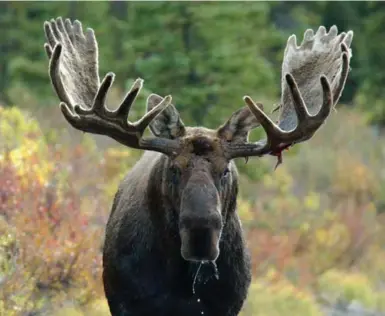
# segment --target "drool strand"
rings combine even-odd
[[[192,289],[193,294],[197,293],[195,291],[195,287],[197,279],[197,277],[201,268],[202,264],[202,263],[201,261],[198,267],[193,280]]]

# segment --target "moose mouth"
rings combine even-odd
[[[190,229],[180,229],[181,245],[181,254],[184,259],[188,261],[201,262],[210,261],[214,262],[218,258],[219,254],[219,243],[221,231],[216,229],[210,228],[194,228]]]

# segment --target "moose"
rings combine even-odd
[[[202,127],[185,126],[169,95],[164,97],[154,94],[148,96],[145,114],[138,121],[129,122],[128,114],[143,85],[143,79],[136,80],[118,108],[113,111],[106,105],[106,98],[114,79],[114,73],[107,73],[101,82],[99,77],[98,46],[93,29],[89,28],[83,31],[82,22],[59,18],[44,22],[46,41],[44,47],[49,59],[49,74],[52,85],[60,101],[60,108],[65,118],[72,127],[83,132],[105,135],[128,147],[144,151],[143,155],[123,179],[116,193],[106,228],[103,252],[103,285],[111,314],[122,316],[195,316],[199,315],[218,316],[231,316],[238,315],[245,301],[251,281],[251,263],[237,210],[238,176],[234,158],[270,155],[281,157],[282,150],[310,139],[326,120],[340,99],[350,70],[352,31],[339,33],[335,25],[328,30],[321,25],[316,32],[308,28],[299,47],[294,34],[288,38],[283,57],[281,83],[281,97],[277,124],[265,113],[261,104],[255,103],[248,95],[243,98],[246,105],[232,114],[226,122],[215,130]],[[249,133],[261,125],[267,137],[253,143],[249,141]],[[143,135],[148,126],[152,136]]]

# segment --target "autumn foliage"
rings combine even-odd
[[[385,310],[385,294],[380,285],[385,278],[385,252],[383,248],[385,226],[384,215],[384,180],[380,174],[382,153],[380,139],[373,136],[365,123],[356,114],[343,112],[335,115],[324,129],[308,144],[298,146],[295,152],[285,154],[285,163],[273,172],[274,161],[255,159],[242,167],[239,209],[252,258],[254,278],[250,293],[242,315],[284,315],[288,308],[296,315],[322,315],[319,308],[323,304],[332,304],[340,300],[354,300],[373,310]],[[88,135],[69,136],[66,129],[41,129],[37,119],[15,108],[0,108],[0,315],[52,314],[53,309],[57,315],[108,315],[101,280],[101,257],[105,224],[118,182],[140,154],[114,145],[101,147]],[[338,121],[342,116],[347,123],[343,128],[339,127]],[[249,175],[258,169],[258,180]],[[363,145],[357,152],[357,144]]]
[[[44,134],[39,129],[36,121],[23,115],[16,109],[5,110],[1,109],[0,116],[2,136],[12,131],[12,142],[5,142],[0,161],[0,217],[1,221],[0,246],[0,279],[2,290],[0,294],[0,306],[7,315],[15,315],[29,311],[41,311],[73,299],[79,305],[86,304],[97,296],[102,295],[101,279],[101,252],[103,229],[105,219],[101,213],[105,214],[102,201],[98,196],[98,187],[84,182],[82,177],[88,177],[88,181],[92,181],[88,174],[99,163],[86,153],[86,144],[66,148],[49,143]],[[86,197],[79,195],[79,186],[87,192]],[[3,136],[1,142],[7,139]]]

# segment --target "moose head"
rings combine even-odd
[[[75,128],[84,132],[106,135],[128,147],[159,152],[169,157],[169,168],[167,175],[170,181],[169,191],[172,198],[172,204],[179,213],[179,225],[182,244],[181,253],[186,260],[215,260],[219,253],[219,241],[224,222],[223,206],[227,192],[221,189],[224,182],[232,180],[233,158],[270,155],[280,155],[281,151],[295,144],[310,139],[325,121],[334,105],[338,102],[348,76],[350,55],[349,48],[352,38],[352,32],[337,34],[337,28],[333,26],[327,34],[325,27],[320,27],[315,35],[311,29],[306,32],[302,44],[297,47],[295,35],[289,38],[284,54],[282,86],[281,111],[277,125],[264,112],[261,104],[256,104],[248,95],[243,98],[247,106],[237,111],[221,126],[215,130],[199,127],[186,127],[171,100],[171,96],[162,97],[152,93],[147,100],[147,113],[138,121],[134,123],[127,121],[129,111],[142,87],[143,79],[137,79],[117,110],[111,112],[106,105],[106,97],[114,79],[114,73],[108,73],[100,84],[98,66],[98,46],[92,28],[83,33],[80,22],[71,23],[68,19],[64,22],[60,18],[45,25],[48,42],[45,47],[50,60],[50,74],[55,91],[62,102],[60,106],[67,121]],[[248,143],[249,131],[261,125],[268,137],[255,143]],[[142,137],[148,125],[154,137]]]

